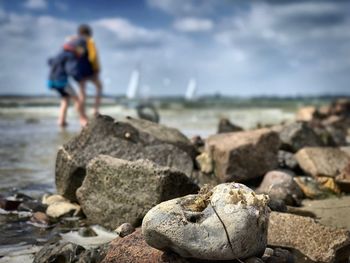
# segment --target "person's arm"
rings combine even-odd
[[[97,49],[95,45],[94,40],[91,38],[89,38],[87,42],[88,56],[89,60],[92,65],[94,72],[98,72],[100,71],[100,67],[98,58]]]

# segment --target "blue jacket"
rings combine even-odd
[[[77,75],[77,69],[78,59],[76,55],[72,52],[70,51],[62,50],[61,52],[54,57],[50,59],[49,60],[50,69],[49,78],[49,82],[48,84],[50,88],[64,88],[68,83],[68,76],[73,76],[73,77]]]

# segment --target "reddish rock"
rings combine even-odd
[[[277,133],[269,129],[259,129],[251,131],[226,133],[214,135],[209,137],[206,142],[206,152],[212,151],[212,156],[214,164],[214,171],[217,177],[223,182],[229,182],[234,181],[238,182],[262,176],[267,172],[276,168],[278,164],[278,160],[277,156],[280,143],[279,137]]]
[[[135,232],[123,238],[118,238],[112,241],[108,250],[107,254],[102,263],[131,263],[129,262],[138,263],[160,263],[164,262],[169,263],[187,263],[188,261],[174,254],[167,254],[161,251],[151,247],[146,243],[141,233],[141,229],[137,229]]]

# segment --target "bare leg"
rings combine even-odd
[[[81,80],[79,83],[79,95],[80,105],[80,109],[81,115],[85,117],[86,119],[86,113],[85,109],[86,101],[86,80]]]
[[[67,97],[63,97],[61,100],[60,110],[59,112],[58,125],[62,127],[65,127],[67,124],[66,120],[68,105],[69,107],[69,98]]]
[[[78,96],[73,96],[72,98],[74,102],[76,110],[77,110],[79,117],[80,121],[80,125],[83,127],[86,126],[88,120],[84,112],[83,111],[82,104]]]
[[[95,100],[94,109],[94,116],[100,115],[99,114],[99,110],[101,101],[102,91],[102,84],[99,78],[98,74],[97,74],[90,80],[94,83],[96,90]]]

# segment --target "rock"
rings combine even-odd
[[[350,114],[350,100],[346,98],[342,98],[335,101],[331,104],[330,111],[330,115],[347,116],[349,116]]]
[[[135,119],[131,117],[126,117],[123,121],[131,125],[135,128],[141,133],[144,132],[145,138],[142,138],[142,134],[139,135],[141,139],[149,140],[149,143],[152,144],[154,139],[154,143],[168,143],[173,145],[181,149],[192,157],[194,156],[195,152],[194,148],[189,139],[178,130],[179,129],[168,127],[163,125],[148,121],[139,119]],[[146,136],[151,136],[155,138],[146,138]]]
[[[108,250],[107,254],[102,263],[131,263],[129,262],[138,263],[189,263],[186,259],[181,258],[175,254],[169,254],[153,248],[148,245],[145,241],[139,228],[135,232],[123,238],[118,238],[112,241]]]
[[[202,153],[204,149],[205,143],[203,139],[198,135],[197,136],[193,136],[191,139],[191,142],[195,149],[197,153]]]
[[[53,196],[44,195],[43,200],[43,204],[49,205],[47,206],[46,213],[47,215],[53,218],[58,218],[67,215],[72,215],[76,216],[80,213],[81,209],[79,205],[75,203],[72,203],[68,200],[62,196],[58,195],[51,195]]]
[[[312,146],[316,147],[317,146],[324,146],[321,140],[311,127],[307,123],[303,122],[294,122],[283,127],[279,134],[281,142],[281,149],[287,151],[296,152],[301,149],[305,147]]]
[[[324,225],[332,227],[341,228],[345,228],[350,230],[350,222],[349,218],[350,214],[350,196],[342,196],[338,198],[338,197],[329,198],[321,200],[309,200],[307,199],[303,200],[302,205],[299,209],[305,212],[309,212],[310,214],[314,214],[314,217],[318,219],[318,222]]]
[[[231,123],[229,119],[225,118],[221,118],[218,125],[218,129],[217,134],[224,133],[236,132],[243,131],[243,128],[232,123]]]
[[[306,173],[311,175],[315,177],[322,176],[334,177],[338,175],[344,168],[348,163],[350,159],[348,155],[338,148],[324,147],[308,147],[304,148],[297,152],[295,156],[300,166]]]
[[[203,187],[205,185],[209,185],[213,187],[219,184],[220,184],[220,182],[218,178],[212,173],[204,173],[200,171],[196,170],[194,170],[191,178],[195,184],[196,183],[199,187]]]
[[[321,186],[315,179],[311,177],[301,176],[296,176],[298,177],[294,177],[294,180],[298,185],[306,197],[309,198],[313,199],[324,198],[328,196],[329,195],[329,191]]]
[[[41,212],[34,212],[30,220],[31,222],[46,226],[49,225],[50,221],[48,217],[45,213]]]
[[[339,188],[342,192],[346,192],[349,193],[350,191],[350,161],[343,169],[339,175],[335,177],[335,181],[337,184]]]
[[[0,197],[0,208],[5,210],[8,211],[12,211],[17,210],[22,201],[20,200],[12,199],[10,198]]]
[[[262,176],[267,172],[276,168],[278,164],[277,156],[279,145],[279,138],[277,133],[267,129],[256,130],[243,132],[227,133],[210,136],[206,142],[206,153],[212,151],[214,166],[216,176],[223,182],[235,181],[238,182]]]
[[[297,161],[292,153],[286,151],[280,150],[278,152],[278,159],[279,167],[289,169],[293,171],[295,171],[299,169],[299,166]]]
[[[269,208],[273,211],[281,212],[285,212],[287,211],[287,207],[284,201],[279,199],[271,199],[271,197],[268,203]]]
[[[78,234],[82,237],[94,237],[98,236],[96,232],[90,227],[83,227],[78,230]]]
[[[204,152],[197,156],[196,159],[197,164],[200,169],[201,172],[207,174],[208,174],[212,173],[214,169],[213,164],[213,160],[211,151],[207,151],[209,152]]]
[[[252,258],[247,259],[243,262],[246,263],[263,263],[265,262],[261,259],[256,257],[252,257]]]
[[[314,117],[317,112],[317,109],[313,106],[306,106],[308,107],[303,107],[299,109],[296,115],[296,120],[299,121],[309,122],[309,121],[313,120]]]
[[[294,259],[292,253],[286,249],[279,248],[275,248],[274,250],[270,248],[266,248],[265,252],[262,258],[263,262],[270,263],[293,263],[294,261]]]
[[[72,201],[76,201],[75,191],[81,186],[86,174],[86,166],[90,160],[101,154],[132,161],[140,159],[148,159],[162,166],[167,166],[177,169],[190,176],[193,169],[193,162],[192,157],[195,151],[193,146],[188,139],[177,130],[147,121],[128,118],[121,122],[117,122],[111,117],[100,115],[88,124],[79,135],[71,140],[59,149],[56,160],[56,185],[58,193]]]
[[[124,237],[134,232],[135,230],[135,228],[129,223],[124,223],[120,225],[115,231],[120,237]]]
[[[47,208],[47,205],[43,204],[40,201],[34,200],[23,201],[18,207],[18,210],[21,211],[38,212],[45,212]]]
[[[189,195],[164,202],[152,208],[143,219],[142,230],[145,240],[151,246],[158,249],[166,251],[170,250],[185,258],[193,258],[205,260],[230,260],[240,258],[245,258],[262,255],[265,249],[266,245],[268,214],[268,210],[267,203],[269,198],[265,195],[257,195],[249,188],[241,184],[235,183],[228,183],[218,185],[211,190],[207,188],[202,188],[200,193],[196,195]]]
[[[294,175],[293,173],[286,170],[274,170],[276,171],[271,171],[266,174],[261,184],[256,190],[257,193],[261,193],[268,194],[271,199],[282,200],[288,205],[300,205],[301,201],[303,197],[303,193],[299,186],[293,179]]]
[[[185,174],[179,171],[170,169],[169,167],[161,167],[147,160],[140,160],[133,162],[126,161],[108,156],[101,155],[90,161],[87,167],[87,175],[82,185],[77,192],[77,196],[83,210],[89,221],[103,226],[110,229],[113,229],[123,223],[128,222],[135,226],[139,225],[143,217],[150,208],[163,201],[198,191],[198,186],[193,183]]]
[[[77,262],[78,263],[100,263],[105,257],[109,247],[108,243],[104,245],[101,245],[100,247],[89,249],[84,251],[80,254],[79,259]]]
[[[319,177],[321,176],[317,177],[317,181],[323,188],[327,189],[333,193],[338,194],[342,193],[334,178],[323,176],[325,177]]]
[[[269,246],[275,246],[295,249],[302,253],[305,256],[316,262],[340,262],[337,256],[341,257],[336,253],[342,250],[349,255],[350,249],[344,249],[350,246],[350,232],[345,230],[338,229],[327,227],[315,222],[314,219],[285,213],[271,212],[268,231],[268,242]]]
[[[85,250],[82,246],[76,245],[72,243],[57,243],[53,244],[48,244],[43,247],[35,256],[33,263],[41,263],[56,262],[65,263],[78,262],[81,253],[85,251]]]

